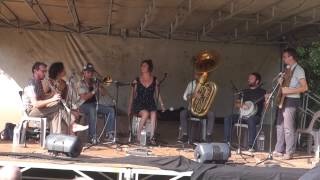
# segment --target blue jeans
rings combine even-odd
[[[253,116],[247,119],[242,119],[241,122],[245,124],[248,124],[248,134],[249,138],[248,143],[248,147],[251,147],[253,144],[256,134],[256,125],[259,124],[260,120],[260,117],[258,116]],[[231,141],[232,131],[233,124],[237,122],[239,117],[239,115],[238,114],[234,114],[224,118],[224,140],[225,142],[229,142]]]
[[[96,110],[96,103],[85,103],[80,106],[80,112],[84,113],[85,114],[85,118],[87,122],[89,125],[89,138],[96,138],[97,136],[96,123],[97,117],[96,117],[98,113],[103,114],[106,122],[104,123],[107,123],[106,132],[107,134],[110,133],[114,132],[115,126],[115,112],[114,108],[110,106],[106,106],[101,104],[99,104],[97,113]]]

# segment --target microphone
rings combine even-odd
[[[277,76],[273,78],[272,82],[275,82],[273,81],[280,79],[278,78],[283,78],[285,74],[286,69],[290,69],[292,67],[289,65],[284,65],[284,67],[283,71],[278,74]]]
[[[235,85],[231,79],[230,82],[233,90],[238,91],[238,89]]]
[[[73,68],[71,69],[71,73],[74,77],[76,73],[76,70]]]
[[[73,67],[73,69],[71,69],[71,72],[70,79],[73,79],[76,75],[76,71]]]

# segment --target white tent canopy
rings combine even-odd
[[[273,42],[294,41],[301,40],[305,41],[318,35],[317,29],[320,16],[319,9],[320,1],[316,0],[269,0],[265,1],[259,0],[93,0],[0,0],[0,26],[7,27],[48,30],[53,31],[61,31],[96,34],[115,35],[126,37],[142,37],[167,39],[179,39],[205,41],[234,42]]]

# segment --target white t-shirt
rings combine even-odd
[[[301,66],[296,63],[291,66],[291,70],[293,70],[294,68],[294,70],[289,86],[289,88],[299,88],[301,86],[300,81],[302,79],[306,79],[305,75],[305,71],[304,70]],[[300,98],[300,93],[296,93],[298,94],[290,94],[285,97],[294,98]]]
[[[187,87],[184,93],[183,98],[186,102],[188,99],[187,100],[188,95],[189,95],[193,94],[196,88],[197,82],[196,84],[196,80],[192,80],[194,81],[189,82]]]

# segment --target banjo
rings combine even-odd
[[[246,101],[243,103],[243,107],[240,108],[240,116],[245,119],[247,119],[256,114],[258,110],[258,108],[255,102],[251,101]]]
[[[245,119],[247,119],[253,116],[258,112],[258,108],[257,103],[264,99],[265,97],[263,96],[258,99],[254,101],[250,100],[245,101],[244,100],[243,105],[240,109],[240,116]]]

